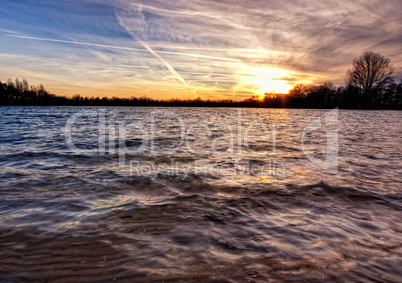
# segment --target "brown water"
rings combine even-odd
[[[0,277],[2,282],[196,282],[402,282],[402,264],[402,112],[382,111],[339,111],[336,122],[326,123],[328,111],[318,110],[175,108],[0,107]],[[327,139],[331,130],[338,135],[338,139],[329,138],[329,147],[337,144],[338,152],[327,169],[308,157],[323,158],[328,151]],[[321,121],[322,127],[304,135],[312,121]],[[75,149],[68,146],[69,133]],[[72,120],[71,132],[65,130]]]

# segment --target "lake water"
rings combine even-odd
[[[402,282],[402,112],[378,111],[194,108],[0,107],[0,277],[5,282],[37,281],[42,282],[203,282]]]

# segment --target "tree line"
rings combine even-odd
[[[402,109],[402,81],[398,84],[396,84],[392,75],[395,70],[390,59],[378,53],[366,52],[354,59],[351,66],[346,73],[346,87],[342,87],[336,88],[331,81],[318,86],[309,86],[297,85],[291,89],[287,95],[278,95],[274,93],[266,93],[262,103],[266,107],[312,108],[334,108],[336,107],[344,109]]]
[[[347,72],[347,86],[336,87],[330,82],[315,86],[296,85],[286,94],[280,94],[272,92],[266,92],[262,98],[255,96],[239,101],[235,101],[227,99],[218,100],[188,99],[179,99],[161,100],[149,98],[145,96],[125,98],[113,97],[94,98],[76,95],[71,98],[55,95],[48,92],[43,85],[35,86],[28,83],[26,79],[13,81],[9,79],[4,83],[0,82],[0,105],[18,105],[49,106],[53,105],[66,106],[159,106],[202,107],[254,107],[277,108],[315,108],[368,109],[397,109],[402,110],[402,81],[397,85],[392,77],[394,68],[389,58],[383,56],[378,53],[366,52],[359,57],[354,59],[351,67]]]

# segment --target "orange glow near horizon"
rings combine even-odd
[[[285,78],[298,75],[291,71],[282,69],[258,67],[254,67],[239,65],[233,67],[233,76],[222,80],[223,82],[232,80],[234,84],[233,88],[226,90],[218,84],[212,85],[216,78],[212,78],[206,77],[206,80],[212,81],[210,85],[203,85],[197,84],[197,81],[189,82],[189,87],[185,87],[179,82],[173,79],[166,77],[163,85],[158,84],[144,80],[139,80],[128,82],[121,79],[111,82],[106,81],[98,82],[93,80],[75,81],[70,81],[64,78],[60,79],[54,75],[47,75],[43,73],[35,74],[26,70],[23,72],[17,72],[20,70],[13,70],[9,76],[13,81],[15,77],[26,78],[30,84],[35,85],[43,84],[48,91],[56,95],[71,97],[78,94],[84,97],[115,97],[128,98],[133,96],[138,97],[146,96],[153,99],[194,99],[198,97],[205,99],[217,100],[227,98],[239,101],[255,96],[262,100],[266,92],[287,93],[293,87]],[[7,74],[0,73],[1,77],[7,78]]]
[[[255,76],[250,80],[250,83],[255,85],[258,89],[256,94],[262,96],[267,92],[283,93],[287,93],[292,87],[287,81],[281,78],[288,76],[290,73],[286,70],[277,69],[261,68],[253,68],[251,73]]]

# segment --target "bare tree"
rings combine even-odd
[[[361,97],[360,96],[359,102],[361,103],[360,107],[367,108],[371,106],[371,103],[377,99],[382,91],[387,87],[387,85],[393,82],[393,78],[391,76],[394,71],[394,67],[389,58],[383,56],[378,53],[366,52],[359,57],[354,59],[351,67],[347,72],[347,80],[348,84],[359,89]]]
[[[298,98],[302,98],[307,96],[307,89],[304,85],[300,84],[298,84],[292,88],[288,93],[291,97]]]

